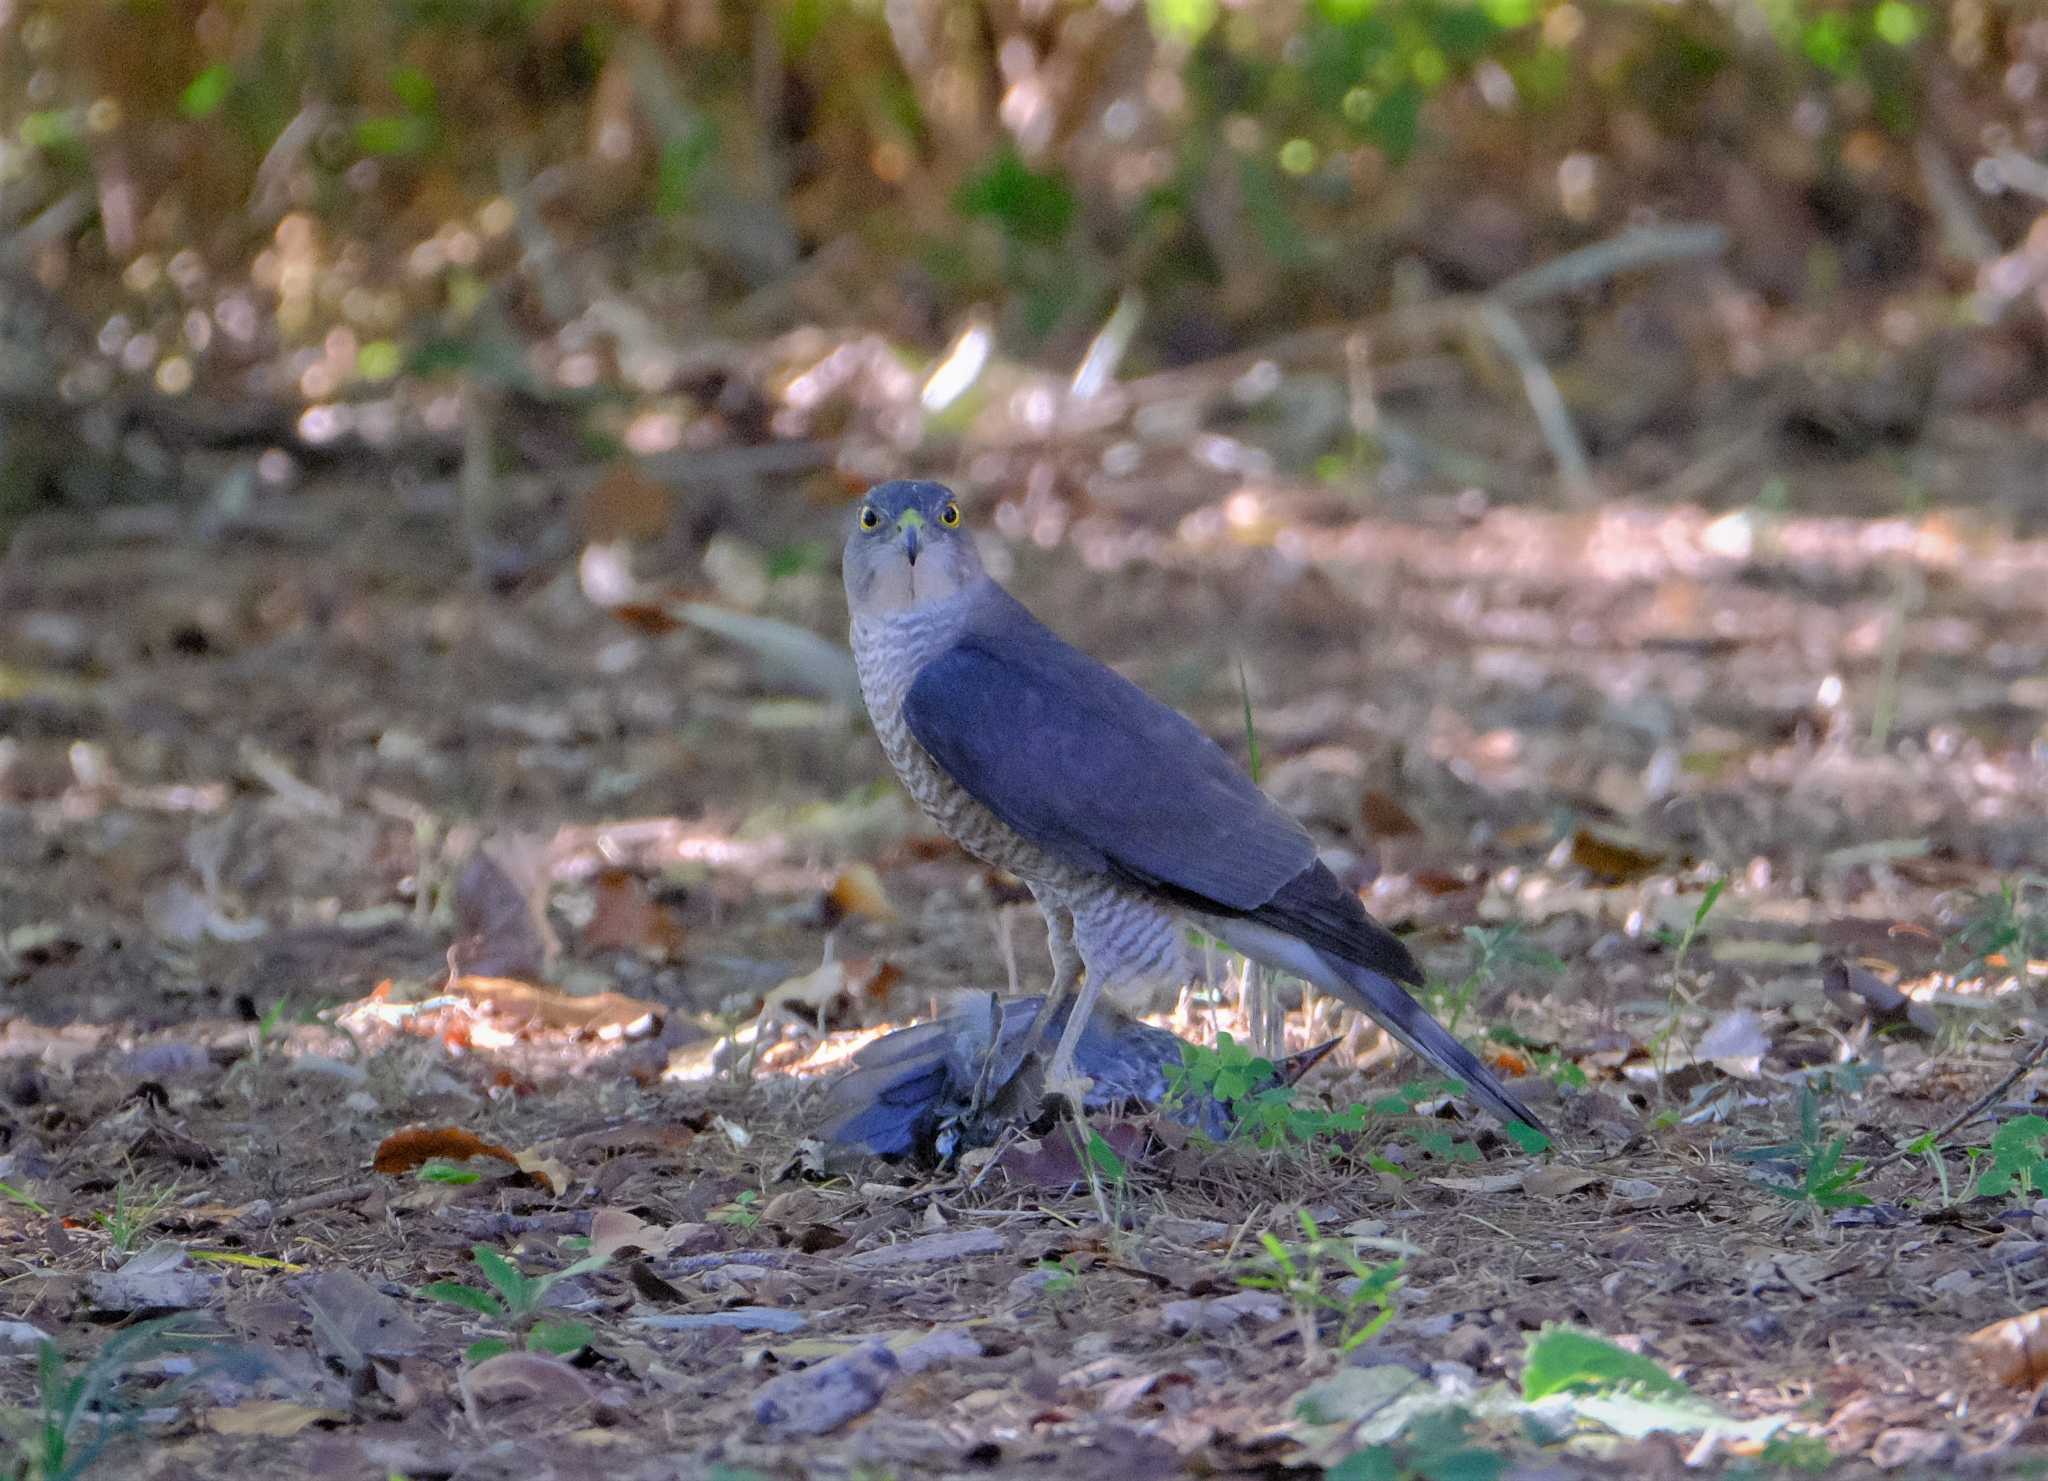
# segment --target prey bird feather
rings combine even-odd
[[[1182,923],[1193,923],[1258,962],[1298,976],[1372,1017],[1403,1044],[1458,1081],[1495,1116],[1540,1127],[1535,1115],[1403,988],[1423,981],[1412,955],[1317,858],[1312,838],[1190,721],[1056,635],[986,574],[953,494],[938,483],[896,480],[871,489],[858,508],[842,564],[863,701],[894,770],[930,817],[969,852],[1024,879],[1047,918],[1054,985],[1033,1025],[1027,1051],[1060,1028],[1044,1080],[1047,1091],[1085,1103],[1078,1053],[1097,1000],[1108,986],[1180,985],[1194,975]]]
[[[1046,1001],[1035,997],[1004,1000],[975,996],[938,1019],[901,1029],[866,1046],[827,1090],[819,1135],[823,1141],[885,1158],[945,1162],[972,1148],[991,1145],[1005,1122],[1031,1116],[1029,1036]],[[1195,1089],[1171,1098],[1171,1072],[1185,1062],[1186,1040],[1103,1005],[1090,1016],[1077,1043],[1075,1070],[1089,1080],[1082,1110],[1159,1109],[1169,1118],[1218,1142],[1229,1136],[1235,1122],[1235,1106]],[[1248,1086],[1245,1096],[1296,1080],[1336,1046],[1333,1040],[1276,1063],[1271,1079]],[[1062,1030],[1074,1003],[1051,1004],[1051,1028]]]

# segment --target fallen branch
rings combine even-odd
[[[1867,1171],[1872,1173],[1920,1151],[1939,1150],[1953,1134],[1980,1116],[2048,1054],[2048,1035],[2038,1038],[2012,1070],[1975,1101],[1935,1131],[1919,1138],[1871,1164]]]

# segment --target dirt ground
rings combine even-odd
[[[1578,514],[1435,496],[1361,506],[1326,488],[1237,489],[1220,479],[988,510],[1011,586],[1045,616],[1246,754],[1242,670],[1267,787],[1306,820],[1423,961],[1465,1037],[1512,1028],[1490,1051],[1557,1133],[1534,1155],[1438,1095],[1302,1147],[1204,1146],[1145,1122],[1119,1134],[1124,1175],[1091,1186],[1059,1139],[936,1175],[874,1162],[805,1168],[821,1078],[867,1038],[967,989],[1041,989],[1048,975],[1029,900],[928,834],[856,714],[765,679],[750,652],[698,631],[636,632],[588,603],[567,560],[502,593],[478,589],[443,506],[338,481],[211,524],[167,507],[56,521],[22,536],[0,578],[0,1155],[3,1393],[21,1427],[46,1420],[36,1343],[51,1336],[82,1389],[73,1446],[109,1427],[104,1474],[534,1477],[1303,1475],[1386,1441],[1384,1475],[1448,1476],[1450,1461],[1373,1427],[1395,1399],[1436,1393],[1471,1413],[1463,1476],[1776,1474],[1788,1463],[1925,1476],[2048,1465],[2032,1376],[2001,1383],[1961,1339],[2048,1302],[2048,1203],[1973,1194],[1993,1125],[1962,1127],[1945,1154],[1893,1156],[1993,1085],[2041,1026],[2024,942],[2048,942],[2038,884],[2000,916],[1996,892],[2048,858],[2048,542],[1962,510],[1877,517],[1624,503]],[[1561,1322],[1645,1355],[1732,1421],[1783,1420],[1775,1446],[1735,1427],[1642,1435],[1517,1409],[1530,1338]],[[799,528],[712,539],[695,579],[764,613],[838,636],[835,511],[814,508]],[[1373,1263],[1405,1260],[1393,1320],[1346,1355],[1340,1313],[1244,1293],[1266,1233],[1299,1242],[1302,1210]],[[1323,1003],[1287,1014],[1289,1044],[1346,1034],[1302,1094],[1336,1108],[1394,1093],[1416,1067]],[[589,1238],[610,1258],[550,1286],[541,1315],[588,1329],[574,1355],[464,1353],[530,1325],[483,1302],[482,1244],[536,1277],[585,1258]],[[1172,1020],[1195,1040],[1242,1023],[1227,962]],[[2038,1075],[2006,1090],[1994,1116],[2033,1105]]]

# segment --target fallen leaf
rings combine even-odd
[[[874,1408],[900,1369],[898,1360],[885,1343],[871,1342],[845,1355],[825,1360],[807,1368],[773,1377],[755,1391],[754,1421],[768,1430],[807,1435],[824,1435]]]
[[[552,1193],[559,1197],[567,1192],[572,1181],[570,1173],[563,1163],[534,1149],[527,1149],[516,1153],[515,1160],[518,1169],[537,1182],[544,1183]]]
[[[466,861],[455,886],[456,939],[449,949],[450,976],[539,977],[559,951],[559,944],[545,916],[547,888],[544,846],[533,840],[508,836],[479,846]]]
[[[465,996],[496,1018],[512,1021],[517,1027],[588,1033],[604,1039],[635,1038],[658,1031],[664,1010],[658,1005],[611,991],[578,996],[515,979],[464,975],[449,984],[448,992]]]
[[[1360,819],[1367,834],[1375,838],[1389,838],[1422,834],[1423,830],[1410,813],[1396,800],[1386,793],[1369,788],[1362,796],[1360,804]]]
[[[858,914],[879,921],[892,921],[899,918],[876,870],[866,863],[855,863],[843,870],[834,881],[826,896],[828,918],[834,920]]]
[[[542,1402],[551,1409],[589,1402],[595,1395],[590,1383],[576,1367],[558,1358],[530,1351],[516,1351],[497,1354],[463,1371],[459,1383],[462,1395],[471,1406],[510,1402]]]
[[[681,954],[685,931],[673,909],[655,899],[645,880],[625,869],[606,869],[599,873],[594,883],[594,910],[581,935],[583,947],[590,951],[628,950],[656,961],[673,961]]]
[[[1522,1185],[1523,1175],[1518,1173],[1502,1173],[1500,1174],[1464,1177],[1452,1176],[1432,1177],[1426,1180],[1431,1184],[1454,1191],[1487,1194],[1499,1193],[1519,1189]]]
[[[671,521],[673,498],[670,488],[656,481],[631,460],[619,460],[582,494],[579,511],[583,538],[586,542],[603,543],[625,540],[654,540],[666,532]]]
[[[473,1157],[489,1157],[517,1166],[519,1158],[513,1152],[497,1144],[484,1141],[474,1133],[454,1125],[435,1128],[406,1128],[387,1136],[377,1149],[372,1162],[373,1170],[384,1175],[398,1176],[412,1171],[430,1160],[463,1161]]]
[[[1563,1197],[1604,1182],[1602,1175],[1583,1169],[1556,1164],[1531,1167],[1521,1178],[1521,1190],[1535,1196],[1553,1198]]]
[[[1822,961],[1823,949],[1819,942],[1720,937],[1711,942],[1711,953],[1716,961],[1731,965],[1776,966],[1811,965]]]
[[[1962,1338],[1966,1355],[1994,1380],[2015,1389],[2030,1389],[2048,1379],[2048,1307],[1998,1321],[1975,1331]]]
[[[1612,884],[1635,883],[1652,876],[1666,865],[1665,857],[1661,854],[1580,828],[1573,834],[1570,845],[1570,860],[1600,881]]]
[[[1770,1042],[1761,1019],[1750,1009],[1736,1009],[1715,1020],[1693,1048],[1693,1061],[1710,1063],[1726,1074],[1739,1078],[1755,1078],[1760,1074],[1762,1057],[1769,1051]]]
[[[314,1423],[341,1423],[349,1417],[341,1410],[311,1407],[284,1400],[259,1400],[228,1407],[209,1410],[204,1418],[207,1427],[219,1434],[287,1439]]]

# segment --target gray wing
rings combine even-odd
[[[1202,909],[1257,911],[1316,861],[1308,833],[1270,801],[1235,763],[1192,723],[1110,669],[1060,640],[999,588],[991,587],[983,609],[958,645],[926,666],[907,692],[902,713],[910,732],[946,773],[1002,821],[1064,864],[1117,876]]]

